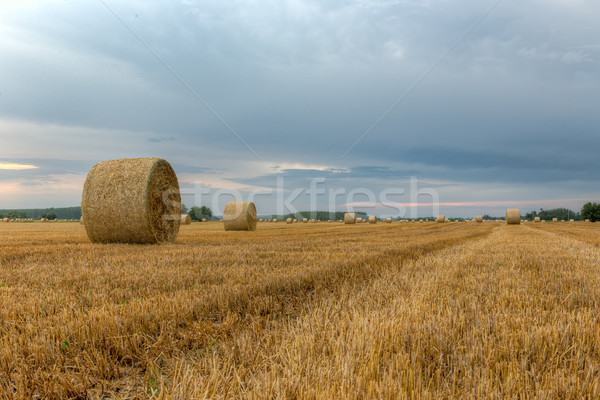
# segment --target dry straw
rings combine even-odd
[[[558,222],[558,218],[554,218],[553,217],[552,222]]]
[[[186,214],[182,214],[180,224],[183,225],[190,225],[191,223],[191,219],[190,215]]]
[[[509,224],[520,224],[521,220],[520,209],[508,209],[506,212],[506,223]]]
[[[376,224],[377,222],[377,217],[375,216],[369,216],[368,218],[368,222],[371,224]]]
[[[252,202],[243,201],[241,202],[230,202],[226,204],[223,217],[225,231],[256,231],[257,215],[255,204]]]
[[[534,220],[534,222],[540,222],[540,217],[535,217]]]
[[[6,222],[10,222],[10,219],[9,218],[5,218],[4,217],[3,222],[8,223]]]
[[[84,225],[84,221],[83,217],[84,216],[80,217],[80,224],[83,225]]]
[[[446,219],[444,215],[439,215],[437,218],[437,222],[439,223],[443,223],[446,222]]]
[[[344,216],[344,223],[347,224],[355,224],[357,221],[356,217],[356,213],[345,213]]]
[[[287,218],[286,221],[287,224],[292,224],[293,220],[292,218]]]
[[[303,218],[302,222],[303,220],[303,223],[308,223],[308,219],[307,218]]]
[[[392,218],[391,217],[387,217],[386,219],[386,223],[392,223]]]
[[[181,200],[177,178],[171,166],[167,161],[157,158],[139,158],[137,159],[123,159],[100,162],[93,167],[88,174],[84,187],[81,206],[85,229],[91,242],[96,243],[159,243],[174,242],[178,234],[181,218]]]
[[[481,216],[476,216],[475,218],[475,222],[479,223],[483,222],[483,217]]]

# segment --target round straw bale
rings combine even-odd
[[[40,222],[47,222],[47,219],[46,218],[42,218],[41,217]],[[6,222],[8,222],[7,220]]]
[[[520,209],[508,209],[506,212],[506,223],[509,224],[520,224],[521,218],[520,213]]]
[[[293,223],[293,219],[291,218],[287,218],[286,221],[287,224],[291,224]]]
[[[207,222],[207,220],[208,219],[204,218],[203,217],[202,222]]]
[[[534,222],[540,222],[540,217],[535,217],[534,220]]]
[[[181,218],[181,200],[177,178],[169,162],[159,158],[140,158],[136,159],[123,159],[100,162],[93,167],[88,174],[82,196],[82,214],[87,235],[92,243],[159,243],[174,242],[178,235]]]
[[[553,217],[552,222],[558,222],[558,218],[554,218]]]
[[[83,217],[84,216],[80,217],[80,224],[83,225],[84,225],[84,221]]]
[[[356,217],[356,213],[345,213],[344,216],[344,223],[347,224],[355,224],[357,221]]]
[[[391,217],[387,217],[386,219],[386,223],[392,223],[392,218]]]
[[[475,218],[475,222],[479,222],[477,223],[483,222],[483,217],[481,216],[476,216]]]
[[[442,223],[446,222],[446,219],[444,215],[439,215],[436,220],[438,223]]]
[[[362,217],[358,217],[357,219],[356,217],[356,222],[358,223],[362,223],[363,221]]]
[[[575,222],[575,220],[574,219],[570,219],[569,222]]]
[[[303,218],[303,223],[308,223],[308,219],[307,218]]]
[[[224,223],[224,227],[226,231],[256,231],[257,214],[255,205],[253,202],[243,201],[241,202],[230,202],[226,204],[223,217]]]
[[[190,225],[191,223],[191,219],[190,215],[186,214],[181,214],[181,220],[180,224],[183,225]]]
[[[292,219],[294,220],[291,222],[296,223],[298,222],[298,219]]]
[[[5,218],[4,217],[3,222],[7,223],[11,221],[10,220],[9,218]]]
[[[369,216],[368,221],[368,222],[372,224],[376,224],[377,222],[377,217],[375,216]]]

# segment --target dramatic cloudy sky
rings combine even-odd
[[[235,194],[256,200],[260,214],[312,207],[308,192],[312,185],[320,194],[312,206],[324,211],[332,204],[341,211],[354,204],[371,213],[382,215],[419,209],[419,215],[432,215],[430,192],[438,194],[442,212],[448,215],[501,214],[506,207],[519,207],[525,210],[563,206],[579,209],[586,200],[600,200],[600,3],[596,0],[394,0],[320,1],[314,0],[228,1],[214,0],[152,1],[5,1],[0,1],[0,208],[70,206],[79,204],[84,176],[97,161],[119,158],[158,156],[169,160],[177,172],[187,205],[207,205],[218,209]]]

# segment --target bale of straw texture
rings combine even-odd
[[[7,223],[11,221],[10,220],[9,218],[5,218],[4,217],[3,222]]]
[[[345,213],[344,216],[344,224],[354,224],[357,222],[356,213]]]
[[[585,222],[589,223],[590,221],[590,219],[585,219]]]
[[[276,218],[272,220],[272,222],[277,223],[278,222],[278,218],[277,220]]]
[[[287,218],[286,221],[287,224],[292,224],[293,220],[292,218]]]
[[[47,222],[47,219],[46,218],[42,218],[41,217],[40,222]],[[8,222],[7,220],[6,222]]]
[[[386,219],[386,223],[392,223],[392,218],[391,217],[387,217]]]
[[[207,222],[207,220],[208,219],[204,218],[200,221],[203,222]]]
[[[158,158],[140,158],[136,159],[123,159],[100,162],[91,169],[84,184],[81,208],[87,235],[92,243],[131,243],[150,244],[174,242],[177,237],[181,220],[181,200],[177,178],[170,164],[165,160]]]
[[[509,224],[520,224],[521,220],[520,209],[507,209],[506,214],[506,223]]]
[[[552,222],[558,222],[558,218],[554,218],[553,217]]]
[[[363,221],[364,220],[360,217],[358,218],[356,218],[356,222],[358,223],[362,223]]]
[[[303,223],[308,223],[308,219],[307,218],[303,218],[302,222],[303,220]]]
[[[180,224],[183,225],[190,225],[191,223],[191,219],[190,215],[186,214],[181,214],[181,219]]]
[[[476,216],[475,218],[475,222],[479,222],[477,223],[483,222],[483,217],[481,216]]]
[[[447,222],[446,221],[446,219],[444,215],[439,215],[437,218],[436,222],[441,223]]]
[[[575,222],[575,220],[574,219],[570,219],[569,222]]]
[[[224,223],[224,227],[226,231],[256,231],[257,216],[255,204],[252,202],[243,201],[241,202],[230,202],[226,204],[223,217]]]
[[[540,217],[535,217],[534,220],[534,222],[540,222]]]
[[[375,216],[369,216],[368,218],[368,222],[371,224],[376,224],[377,222],[377,217]]]
[[[298,219],[293,219],[293,223],[297,223],[298,221]]]
[[[80,224],[83,225],[84,225],[84,222],[83,215],[80,219]]]

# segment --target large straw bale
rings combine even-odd
[[[100,162],[93,167],[88,174],[82,196],[82,215],[87,235],[92,243],[157,243],[174,242],[178,234],[181,218],[181,200],[177,178],[169,162],[159,158],[139,158],[137,159],[123,159]]]
[[[293,223],[293,219],[291,218],[287,218],[286,221],[287,224],[291,224]]]
[[[371,224],[376,224],[377,222],[377,217],[375,216],[369,216],[368,218],[368,222]]]
[[[441,223],[447,222],[446,221],[446,219],[444,215],[439,215],[437,218],[436,222]]]
[[[225,231],[256,231],[257,216],[255,204],[252,202],[243,201],[241,202],[230,202],[226,204],[223,217]]]

